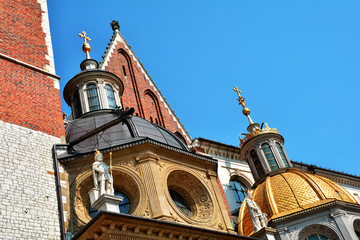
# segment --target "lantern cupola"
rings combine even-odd
[[[244,133],[240,134],[240,150],[242,158],[248,162],[255,180],[259,179],[263,176],[270,172],[278,169],[291,167],[291,163],[283,147],[284,139],[280,134],[276,128],[270,128],[266,123],[260,124],[253,122],[250,116],[250,109],[245,106],[245,98],[241,96],[241,92],[236,86],[233,90],[237,92],[239,104],[243,107],[243,113],[249,120],[248,133]]]
[[[92,112],[93,113],[102,112],[108,110],[113,110],[117,108],[121,108],[121,99],[124,89],[123,83],[119,77],[107,70],[99,69],[99,63],[95,60],[90,58],[90,54],[91,48],[89,43],[87,42],[92,40],[86,36],[86,32],[84,30],[79,36],[84,39],[82,49],[86,55],[86,59],[80,63],[81,72],[74,76],[66,85],[64,89],[64,98],[67,103],[72,109],[72,118],[75,119],[81,117],[85,114]]]

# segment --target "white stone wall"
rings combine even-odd
[[[52,156],[52,146],[56,143],[60,143],[60,139],[37,131],[0,121],[0,239],[60,239],[60,232],[57,199],[55,184],[55,180]]]
[[[339,183],[340,185],[346,189],[349,193],[353,195],[357,202],[360,204],[360,189],[359,187],[351,186],[350,186],[346,184]]]
[[[226,199],[227,199],[230,211],[233,211],[240,208],[241,204],[237,203],[235,199],[234,193],[233,193],[229,183],[232,175],[234,175],[237,169],[239,171],[238,174],[240,175],[239,179],[246,187],[251,187],[254,182],[254,180],[249,167],[247,164],[239,161],[232,160],[221,158],[215,156],[211,156],[218,160],[218,175],[225,194]]]

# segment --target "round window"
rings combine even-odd
[[[187,216],[190,217],[191,215],[191,210],[189,205],[185,199],[177,192],[173,190],[169,190],[170,195],[175,204],[180,210],[182,212]]]

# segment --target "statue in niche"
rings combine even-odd
[[[254,230],[254,232],[256,232],[260,230],[261,228],[266,227],[267,227],[268,222],[267,215],[268,214],[262,213],[260,208],[253,199],[252,191],[249,191],[247,195],[246,202],[247,207],[253,224]]]
[[[92,166],[93,171],[93,175],[95,188],[99,190],[99,196],[106,194],[114,195],[113,180],[113,178],[111,170],[111,165],[110,167],[104,162],[103,161],[103,155],[100,151],[96,150],[95,155],[95,161]]]

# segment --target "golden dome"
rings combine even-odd
[[[338,200],[345,201],[353,203],[357,203],[353,196],[338,184],[324,177],[318,175],[307,173],[297,169],[288,168],[277,171],[266,177],[266,179],[257,186],[253,193],[253,199],[259,206],[264,214],[266,213],[269,221],[293,213],[317,206],[331,201]],[[239,234],[248,236],[253,233],[253,226],[246,205],[246,201],[244,201],[240,209],[239,218]]]

